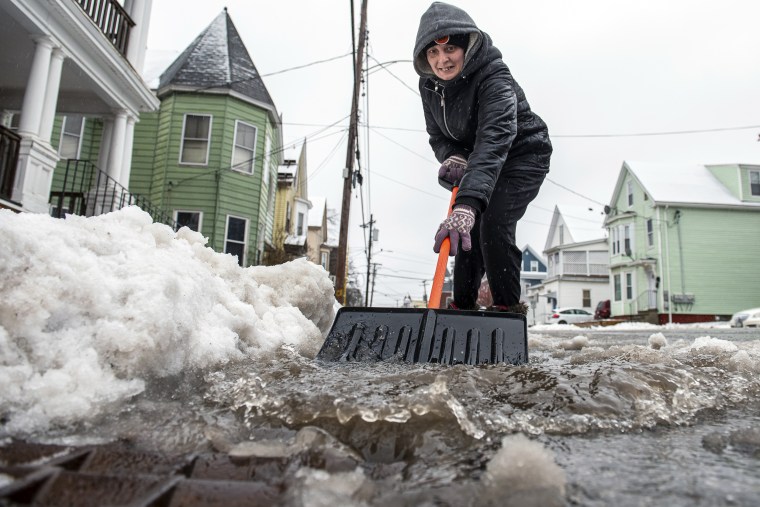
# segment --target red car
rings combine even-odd
[[[595,320],[610,318],[611,313],[610,304],[610,300],[604,300],[599,302],[596,308],[594,316]]]

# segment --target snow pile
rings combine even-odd
[[[211,251],[202,235],[184,228],[175,233],[170,227],[152,222],[151,217],[135,206],[97,217],[68,216],[65,220],[34,214],[16,214],[0,209],[0,352],[0,418],[10,419],[7,427],[63,422],[143,391],[145,378],[169,376],[188,369],[206,369],[248,356],[253,357],[287,344],[306,356],[315,354],[333,317],[334,289],[325,270],[303,259],[274,267],[240,268],[235,257]]]

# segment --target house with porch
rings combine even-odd
[[[644,317],[658,323],[727,320],[733,312],[746,308],[760,306],[760,272],[757,268],[757,259],[760,252],[760,179],[760,166],[745,164],[702,165],[692,164],[649,163],[626,161],[622,165],[603,224],[609,232],[611,284],[611,312],[613,316]]]
[[[274,104],[226,8],[212,21],[159,77],[156,92],[161,104],[157,112],[144,114],[135,130],[133,164],[130,181],[130,191],[146,197],[153,205],[169,211],[178,227],[186,226],[208,237],[208,247],[236,256],[241,267],[263,263],[265,249],[273,240],[277,167],[281,157],[281,122]]]
[[[599,301],[609,299],[609,259],[608,242],[602,227],[603,218],[600,213],[590,208],[566,205],[555,206],[544,250],[548,265],[545,279],[541,282],[527,287],[528,301],[533,310],[533,317],[536,323],[544,323],[547,317],[554,308],[567,307],[582,308],[592,313]]]
[[[100,187],[124,198],[130,175],[134,129],[142,114],[157,110],[159,102],[136,69],[143,68],[152,0],[130,0],[123,2],[112,0],[7,0],[0,3],[0,207],[25,212],[48,213],[57,206],[63,208],[63,194],[51,203],[51,192],[59,161],[80,158],[84,137],[91,143],[85,150],[97,161],[97,169],[90,167],[90,173],[97,178],[87,180],[84,192],[96,191]]]

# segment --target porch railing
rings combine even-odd
[[[115,0],[74,0],[110,41],[122,55],[126,56],[127,49],[131,30],[136,24],[129,16],[122,6]]]
[[[146,198],[138,194],[133,194],[105,173],[97,168],[91,161],[86,160],[68,159],[63,175],[55,178],[50,196],[50,215],[61,219],[66,214],[93,216],[114,211],[130,205],[136,205],[149,214],[155,222],[167,224],[176,230],[177,226],[171,215],[153,204]]]
[[[0,198],[7,200],[11,200],[17,165],[21,138],[11,130],[0,125]]]

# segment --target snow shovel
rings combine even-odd
[[[440,308],[442,288],[450,249],[450,240],[446,238],[441,247],[427,308],[382,308],[344,307],[339,309],[317,359],[328,362],[349,361],[373,362],[387,360],[398,360],[414,363],[466,364],[471,365],[504,363],[519,364],[526,363],[528,359],[526,319],[524,315],[500,312],[450,310]],[[457,190],[454,186],[448,212],[451,213]]]

